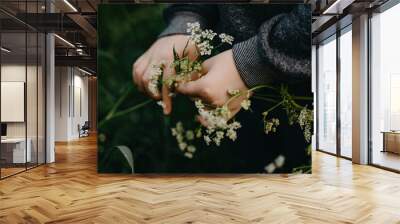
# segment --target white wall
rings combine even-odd
[[[77,69],[72,67],[56,67],[56,75],[55,108],[55,128],[56,126],[55,137],[55,141],[67,141],[79,138],[78,125],[83,125],[85,121],[88,121],[88,77],[84,76],[84,74]]]

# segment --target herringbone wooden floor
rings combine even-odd
[[[100,175],[96,173],[96,141],[91,137],[80,141],[57,145],[57,163],[43,166],[4,180],[0,182],[0,223],[144,223],[214,223],[370,223],[375,224],[400,223],[400,175],[375,168],[366,166],[353,165],[348,161],[317,152],[313,152],[313,175],[237,175],[215,176],[148,176]]]

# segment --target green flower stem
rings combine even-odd
[[[246,92],[246,93],[249,91],[243,91],[245,92],[240,92],[240,93],[233,96],[229,99],[227,101],[224,105],[224,106],[228,106],[230,102],[237,98],[241,96]]]
[[[294,101],[292,99],[292,102],[291,102],[293,106],[300,110],[301,110],[305,107],[298,104]]]
[[[256,96],[252,96],[252,98],[261,100],[269,102],[277,103],[278,101],[275,99],[266,97]]]
[[[245,94],[246,92],[246,94],[250,92],[252,92],[259,89],[266,88],[271,89],[275,91],[279,91],[277,89],[271,86],[267,85],[260,85],[255,87],[254,87],[246,91],[241,91],[240,93],[233,96],[225,103],[225,107],[226,106],[233,100]]]
[[[278,88],[277,90],[276,88],[269,85],[260,85],[255,87],[254,87],[248,90],[248,91],[252,92],[259,89],[266,88],[273,90],[278,92]]]
[[[267,114],[278,107],[284,103],[284,100],[281,101],[272,107],[267,110],[268,111],[262,112],[266,114]],[[266,116],[265,114],[264,116]]]
[[[313,100],[314,98],[313,97],[299,96],[292,96],[293,99],[300,100]]]
[[[100,127],[110,120],[119,117],[123,116],[132,112],[145,106],[154,101],[151,99],[138,104],[131,107],[114,113],[112,116],[108,117],[107,117],[99,123],[99,127]]]
[[[281,96],[270,94],[264,94],[254,93],[254,96],[264,97],[275,98],[282,98]],[[296,100],[300,100],[309,101],[313,100],[313,97],[301,96],[292,96],[292,99]]]
[[[264,97],[272,98],[277,99],[283,98],[279,95],[271,94],[265,94],[253,93],[253,96]]]
[[[114,114],[118,108],[126,98],[129,94],[131,90],[131,88],[127,88],[127,89],[123,94],[117,101],[107,115],[106,114],[105,120],[107,120],[111,118]]]

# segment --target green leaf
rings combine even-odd
[[[173,46],[173,50],[174,60],[179,60],[180,58],[176,51],[175,46]]]
[[[306,149],[306,151],[307,155],[311,155],[312,149],[311,144],[309,144]]]
[[[188,46],[189,42],[189,39],[188,39],[184,48],[182,52],[182,57],[186,57],[188,53],[186,50]]]
[[[116,146],[112,149],[117,149],[124,157],[128,163],[131,169],[131,173],[133,174],[134,172],[134,163],[133,156],[132,152],[129,147],[122,145],[118,146]]]
[[[176,51],[175,46],[173,48],[174,61],[173,63],[175,71],[177,74],[180,73],[180,58]]]

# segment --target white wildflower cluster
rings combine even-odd
[[[273,119],[265,120],[264,123],[264,130],[266,134],[268,134],[272,132],[272,133],[276,132],[277,126],[278,128],[280,121],[279,123],[279,119],[275,118],[271,118]]]
[[[304,107],[300,112],[300,113],[298,117],[298,122],[300,126],[303,131],[304,136],[306,141],[309,142],[311,141],[312,134],[313,118],[313,111],[308,109],[306,108],[308,107]]]
[[[187,23],[187,32],[191,34],[193,36],[194,36],[194,34],[199,33],[201,33],[200,23],[199,22],[195,22],[193,23]],[[198,36],[199,38],[201,37],[199,36]],[[193,40],[194,38],[192,37],[192,38]],[[197,40],[200,41],[200,40],[201,39]],[[196,40],[195,42],[197,42]]]
[[[232,45],[234,40],[233,37],[224,33],[218,34],[208,29],[203,30],[198,22],[193,23],[187,23],[187,31],[190,35],[188,42],[181,55],[173,47],[174,60],[170,66],[175,69],[175,74],[171,74],[168,78],[162,80],[165,64],[154,65],[153,68],[148,88],[153,95],[159,95],[161,84],[165,85],[170,88],[173,95],[175,90],[181,83],[186,83],[201,77],[202,63],[206,58],[199,57],[194,60],[190,59],[186,50],[187,46],[191,41],[196,47],[198,56],[212,56],[215,50],[224,44]],[[228,90],[227,93],[230,98],[224,105],[214,108],[206,107],[201,100],[196,100],[195,105],[199,113],[206,125],[195,130],[198,131],[186,130],[183,127],[182,122],[178,122],[172,130],[172,135],[176,137],[179,148],[187,158],[193,158],[196,148],[192,142],[197,138],[203,137],[204,141],[208,145],[212,143],[219,146],[222,140],[226,137],[233,141],[237,140],[237,131],[242,125],[236,121],[230,121],[231,115],[228,105],[231,101],[245,95],[245,99],[239,105],[245,110],[249,110],[251,106],[250,96],[255,89],[263,88],[263,86],[245,91],[235,90]],[[304,132],[305,139],[309,142],[311,138],[311,129],[313,120],[312,111],[304,107],[297,105],[285,87],[281,87],[281,90],[276,90],[282,98],[282,102],[263,113],[264,119],[264,130],[266,134],[277,131],[280,121],[276,118],[267,119],[267,116],[270,111],[281,106],[286,112],[290,124],[298,123]],[[278,167],[282,166],[284,161],[284,156],[279,156],[272,165],[266,166],[266,170],[272,172]],[[158,105],[165,107],[162,101],[158,101]],[[219,44],[215,46],[212,44]]]
[[[200,55],[211,55],[211,50],[212,52],[213,46],[208,42],[210,41],[205,41],[200,43],[196,46],[199,48]]]
[[[177,122],[175,128],[171,128],[172,134],[172,135],[176,137],[178,144],[179,149],[184,153],[184,156],[190,159],[193,158],[193,154],[196,152],[196,148],[193,144],[188,144],[196,138],[194,137],[200,138],[201,136],[201,132],[197,132],[195,136],[195,131],[189,130],[185,130],[183,126],[182,122]]]
[[[230,116],[230,112],[227,106],[218,107],[215,109],[209,110],[205,109],[204,103],[200,100],[196,100],[195,104],[201,117],[204,119],[207,124],[205,133],[203,137],[207,145],[208,145],[212,142],[218,146],[221,144],[221,140],[225,137],[227,137],[233,141],[235,141],[237,137],[237,130],[241,127],[240,123],[236,121],[228,122]]]
[[[228,95],[232,96],[236,96],[236,95],[240,94],[240,90],[236,89],[230,89],[232,90],[228,90]]]
[[[245,110],[249,110],[250,109],[251,101],[248,99],[246,99],[241,102],[241,107]]]
[[[244,99],[241,103],[241,107],[245,110],[249,110],[251,105],[251,102],[249,98],[250,96],[250,91],[245,91],[246,95],[246,99]],[[242,92],[241,91],[236,89],[232,89],[227,91],[229,96],[233,97],[231,98],[240,96],[244,93]]]
[[[231,45],[233,44],[234,38],[231,36],[224,33],[222,33],[219,35],[219,39],[220,38],[222,43],[227,43]]]
[[[156,96],[160,94],[159,87],[160,89],[160,81],[162,77],[164,68],[164,64],[162,63],[161,63],[157,65],[152,65],[152,67],[150,75],[150,80],[148,84],[148,88],[151,93]]]
[[[274,161],[265,166],[265,168],[264,168],[267,173],[273,173],[277,168],[281,168],[284,165],[285,161],[285,157],[283,155],[279,155]]]
[[[199,23],[195,22],[196,23],[187,23],[187,32],[190,33],[190,40],[194,42],[196,45],[201,56],[202,55],[211,55],[214,48],[212,44],[212,42],[217,34],[211,30],[209,29],[202,30]],[[227,43],[232,45],[234,38],[231,36],[223,33],[219,35],[220,38],[222,43]]]

